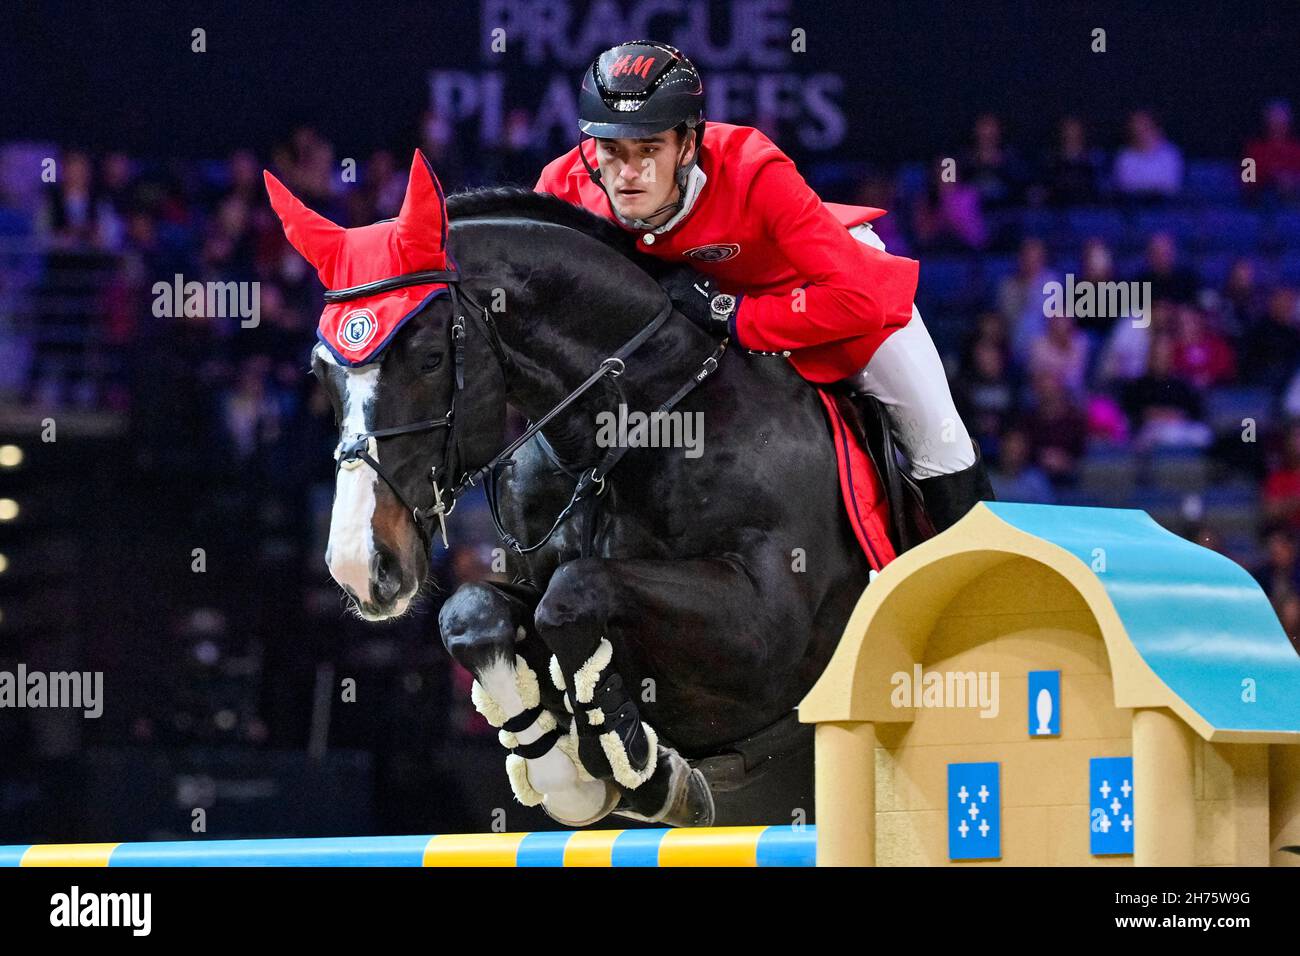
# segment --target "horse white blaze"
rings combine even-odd
[[[371,601],[371,560],[376,551],[372,522],[375,510],[378,473],[364,464],[360,467],[338,469],[326,559],[331,575],[342,586],[351,590],[359,601]],[[343,416],[342,436],[349,437],[370,431],[370,417],[379,383],[380,369],[378,363],[361,368],[345,370],[342,400]],[[319,353],[331,364],[338,364],[330,354],[318,346]],[[379,461],[379,452],[376,448],[375,459]]]

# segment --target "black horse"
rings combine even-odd
[[[782,358],[729,349],[715,362],[719,344],[669,306],[657,279],[665,266],[637,252],[629,236],[614,224],[550,196],[500,187],[448,197],[446,249],[457,268],[451,296],[436,297],[395,335],[378,363],[352,370],[318,346],[312,367],[332,398],[341,428],[339,483],[331,531],[331,571],[355,598],[363,617],[378,619],[404,612],[426,574],[433,517],[443,518],[448,480],[486,478],[508,546],[514,582],[464,584],[442,606],[439,625],[448,652],[475,675],[474,703],[500,731],[514,793],[569,825],[586,825],[612,812],[673,825],[720,823],[708,779],[692,764],[789,725],[795,707],[821,673],[868,578],[869,567],[842,508],[834,450],[820,398]],[[597,436],[619,407],[648,412],[676,399],[670,410],[704,424],[700,455],[679,447],[611,447]],[[480,470],[502,444],[506,403],[544,426],[486,475]],[[798,808],[766,804],[762,823],[788,818]],[[356,507],[359,481],[372,490],[366,505]],[[451,416],[427,421],[431,413],[455,405]],[[358,562],[349,575],[341,565],[347,552]]]

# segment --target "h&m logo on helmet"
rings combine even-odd
[[[639,75],[644,79],[648,79],[656,60],[654,56],[637,55],[634,61],[631,54],[624,54],[610,67],[610,76],[615,77],[630,73]]]
[[[683,252],[684,256],[703,261],[716,262],[727,260],[736,257],[740,252],[740,245],[732,243],[719,243],[694,247]]]
[[[375,335],[378,325],[374,314],[368,309],[357,309],[347,314],[340,323],[339,336],[341,343],[348,349],[354,351],[361,349],[368,345]]]

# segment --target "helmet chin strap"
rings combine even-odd
[[[681,158],[684,153],[684,146],[680,148],[674,166],[674,178],[678,194],[677,199],[664,204],[643,218],[629,219],[618,211],[603,181],[599,168],[593,168],[588,161],[582,149],[581,139],[578,147],[580,158],[592,181],[600,186],[614,215],[623,223],[631,228],[642,229],[651,229],[656,227],[647,220],[655,217],[668,210],[672,210],[674,216],[684,205],[686,193],[686,185],[690,169],[698,160],[698,145],[695,155],[689,164],[681,165]]]

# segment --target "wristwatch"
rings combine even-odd
[[[712,298],[710,302],[710,308],[716,321],[727,322],[736,308],[737,303],[734,295],[726,293],[720,293]]]

